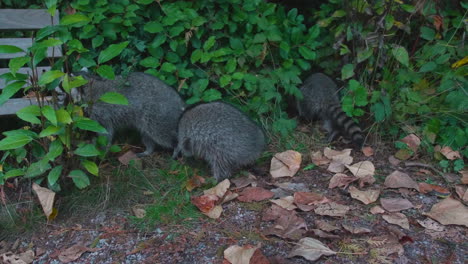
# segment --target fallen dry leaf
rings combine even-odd
[[[233,200],[237,198],[239,195],[238,193],[230,192],[232,191],[227,191],[220,204],[223,204]]]
[[[319,204],[314,210],[315,213],[321,215],[334,216],[341,217],[345,215],[350,210],[349,206],[343,205],[338,204],[334,202],[329,202],[331,203]]]
[[[295,192],[294,195],[294,202],[297,206],[299,204],[306,205],[312,205],[329,202],[329,200],[321,194],[309,192]]]
[[[363,188],[366,185],[364,184],[372,185],[376,180],[374,176],[372,175],[367,175],[367,176],[359,178],[358,183],[359,181],[359,187]]]
[[[210,211],[206,212],[201,212],[210,218],[214,219],[218,219],[221,215],[223,211],[223,209],[221,205],[215,205]]]
[[[215,195],[220,198],[222,198],[230,187],[230,182],[227,178],[212,188],[205,190],[204,193],[206,195]]]
[[[368,228],[351,224],[345,224],[343,223],[342,225],[344,229],[353,234],[359,234],[370,233],[372,230]]]
[[[130,161],[138,159],[136,153],[135,153],[131,150],[128,151],[122,155],[118,157],[119,162],[124,165],[129,165]]]
[[[417,150],[421,142],[421,140],[414,134],[409,134],[409,135],[402,139],[400,140],[405,143],[406,143],[409,148],[414,152],[417,152]]]
[[[284,152],[275,154],[271,161],[270,169],[270,173],[273,178],[286,177],[291,177],[295,175],[299,169],[301,164],[302,156],[298,151],[289,150]]]
[[[293,210],[297,208],[293,203],[294,203],[294,199],[293,196],[287,196],[279,199],[274,200],[270,200],[271,202],[276,204],[281,207],[287,210]]]
[[[2,254],[0,254],[0,263],[9,264],[26,264],[33,263],[35,256],[34,251],[30,250],[30,249],[22,253],[16,254],[15,254],[11,252],[7,252]]]
[[[204,195],[196,197],[192,197],[191,200],[192,204],[194,204],[201,212],[206,213],[207,213],[212,210],[215,206],[217,202],[220,198],[218,196],[211,194],[206,194],[208,195]]]
[[[201,186],[205,183],[205,179],[202,177],[198,175],[195,175],[189,179],[185,184],[186,189],[190,192],[196,188],[200,187]]]
[[[58,254],[58,258],[61,262],[66,263],[68,263],[77,260],[83,253],[88,252],[95,252],[100,250],[100,248],[91,248],[81,245],[76,244],[60,252],[59,256]]]
[[[266,210],[262,217],[262,221],[270,221],[274,220],[275,222],[272,226],[264,230],[265,235],[275,235],[286,239],[299,240],[306,231],[307,226],[304,219],[300,217],[298,217],[295,211],[289,211],[278,206],[273,204],[270,208]]]
[[[415,189],[419,191],[419,187],[417,183],[413,180],[412,180],[408,174],[396,170],[386,177],[384,184],[387,188],[410,188]]]
[[[374,149],[373,151],[372,147],[366,146],[368,147],[363,147],[361,150],[363,154],[367,157],[369,157],[373,155],[374,153]]]
[[[323,165],[330,163],[330,159],[326,158],[322,153],[320,150],[312,153],[311,152],[311,157],[312,163],[313,163],[318,166]]]
[[[341,237],[337,235],[336,235],[323,231],[319,229],[311,229],[310,231],[314,233],[314,235],[319,237],[322,238],[329,238],[336,239]]]
[[[426,194],[426,193],[430,193],[437,196],[442,197],[446,197],[450,195],[450,191],[447,189],[437,185],[430,184],[423,182],[422,182],[418,184],[420,192]]]
[[[351,172],[353,175],[359,178],[362,178],[368,176],[373,176],[375,171],[375,168],[372,162],[368,161],[361,161],[363,162],[359,162],[352,165],[351,166],[347,165],[346,166]]]
[[[451,148],[447,146],[444,146],[440,151],[440,153],[446,157],[449,160],[461,159],[462,158],[459,152],[460,151],[455,151]]]
[[[144,218],[146,215],[146,210],[145,210],[143,205],[139,204],[132,206],[132,211],[135,216],[135,217],[140,218]]]
[[[388,159],[391,164],[395,166],[397,166],[400,162],[401,164],[401,160],[397,159],[392,155],[388,157]]]
[[[458,225],[462,225],[468,228],[468,208],[458,201],[450,197],[449,197],[436,204],[432,206],[431,210],[426,215],[444,225],[451,225],[449,224]]]
[[[259,247],[252,246],[248,245],[244,246],[233,245],[224,250],[224,258],[228,261],[233,264],[249,264],[251,259],[255,252]]]
[[[336,173],[330,180],[329,187],[327,188],[332,189],[336,187],[340,187],[345,188],[351,183],[358,180],[359,179],[353,176],[349,176],[345,174],[340,173]]]
[[[437,222],[431,219],[431,218],[427,218],[424,220],[417,220],[418,223],[425,228],[431,230],[439,232],[441,232],[445,230],[445,227]]]
[[[288,259],[295,256],[301,256],[310,261],[315,261],[319,259],[323,255],[328,256],[335,255],[336,252],[327,247],[320,241],[309,237],[306,237],[301,239],[288,255]]]
[[[371,190],[361,191],[356,188],[357,187],[352,186],[349,188],[349,192],[352,198],[356,199],[362,202],[367,205],[368,204],[375,202],[378,198],[380,194],[380,190]]]
[[[237,199],[242,202],[245,202],[260,201],[272,198],[274,195],[274,193],[270,191],[260,187],[249,187],[247,188],[246,188],[240,193],[238,198]]]
[[[409,230],[409,222],[407,218],[404,214],[400,213],[394,213],[390,214],[382,215],[383,219],[389,223],[392,224],[398,225],[405,229]]]
[[[381,260],[380,264],[381,263],[394,263],[393,258],[386,258],[392,254],[396,254],[399,256],[403,255],[404,251],[403,247],[396,237],[392,235],[384,235],[382,236],[373,237],[366,241],[370,245],[373,250],[373,252],[376,256],[374,257]]]
[[[381,198],[380,201],[382,207],[386,210],[390,212],[397,212],[408,209],[413,208],[414,206],[409,200],[402,198]]]
[[[43,209],[43,211],[49,221],[50,219],[53,213],[53,207],[55,196],[55,192],[52,191],[46,188],[42,187],[35,183],[32,183],[32,188],[36,194]]]
[[[458,172],[462,175],[461,182],[463,184],[468,184],[468,170],[463,170],[461,171]]]
[[[381,214],[385,213],[385,210],[381,207],[377,205],[373,207],[370,210],[371,214],[375,215],[376,214]]]
[[[254,253],[250,260],[249,264],[272,264],[269,259],[265,256],[259,248],[254,252]]]
[[[461,185],[456,185],[455,188],[457,194],[463,201],[468,202],[468,190],[465,186]]]
[[[257,179],[256,178],[255,176],[249,173],[248,176],[241,177],[233,179],[231,181],[236,187],[238,189],[246,187],[250,185],[253,185],[251,186],[256,187],[256,186],[253,186],[255,184]]]
[[[332,231],[339,230],[340,228],[330,223],[328,222],[330,221],[320,220],[315,220],[314,222],[317,227],[318,228],[324,231],[330,232]]]
[[[341,151],[339,151],[333,150],[328,147],[324,149],[324,154],[328,159],[332,160],[328,168],[328,170],[335,173],[339,173],[344,171],[345,165],[348,165],[352,163],[353,159],[350,154],[351,154],[351,149],[345,149]]]

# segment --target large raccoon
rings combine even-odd
[[[299,115],[304,118],[309,120],[322,119],[324,123],[324,127],[329,134],[328,141],[331,142],[339,136],[352,141],[357,147],[362,147],[364,140],[361,129],[354,121],[343,112],[340,103],[337,86],[331,78],[321,73],[316,73],[307,78],[300,89],[303,95],[303,100],[296,100],[296,105]]]
[[[107,131],[108,143],[110,144],[116,131],[125,128],[132,128],[137,130],[140,134],[142,141],[146,148],[144,152],[137,154],[140,157],[147,156],[153,152],[156,144],[163,147],[172,149],[176,147],[177,143],[177,124],[180,117],[185,108],[185,103],[175,89],[167,85],[155,77],[148,74],[136,72],[130,74],[125,78],[121,76],[117,76],[114,80],[109,80],[98,77],[82,71],[74,74],[83,76],[89,83],[77,89],[72,90],[72,97],[77,100],[90,104],[90,118],[95,120],[105,127]],[[117,92],[125,96],[128,101],[128,105],[121,105],[109,104],[98,100],[99,99],[105,92]]]
[[[218,101],[193,106],[185,111],[180,118],[178,126],[178,145],[174,151],[173,158],[177,158],[181,152],[185,156],[193,156],[201,158],[207,161],[211,168],[213,176],[219,181],[231,176],[232,172],[242,166],[247,165],[255,161],[261,154],[265,146],[265,137],[261,128],[242,112],[229,104]]]

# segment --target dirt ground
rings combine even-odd
[[[234,200],[222,205],[224,211],[219,219],[211,219],[203,215],[198,219],[192,220],[192,225],[160,225],[149,231],[141,231],[131,225],[129,219],[132,212],[126,209],[102,211],[83,219],[61,217],[46,226],[42,231],[0,242],[0,255],[8,251],[18,254],[31,250],[34,254],[34,263],[63,263],[64,252],[68,250],[68,254],[72,255],[84,252],[78,259],[69,263],[228,263],[223,257],[224,250],[233,245],[242,245],[260,246],[259,254],[252,263],[311,263],[301,256],[287,257],[299,240],[270,235],[266,232],[275,222],[263,220],[266,212],[273,204],[267,200],[256,202],[242,202]],[[366,205],[355,199],[351,198],[347,188],[337,188],[329,189],[329,182],[334,173],[327,171],[327,165],[306,171],[301,170],[293,177],[274,179],[269,175],[269,161],[255,170],[256,186],[275,191],[276,198],[302,191],[318,193],[339,204],[348,205],[350,209],[343,218],[317,214],[312,211],[293,210],[290,212],[305,220],[306,228],[302,228],[301,237],[309,237],[317,239],[330,249],[339,253],[329,256],[321,256],[316,263],[466,263],[468,254],[468,228],[455,225],[445,225],[441,230],[425,228],[417,221],[427,219],[424,213],[430,211],[432,206],[442,199],[430,193],[423,194],[410,189],[405,190],[384,188],[383,183],[386,176],[396,170],[407,173],[417,182],[422,182],[430,178],[432,183],[449,189],[453,198],[457,196],[452,188],[455,184],[446,183],[440,176],[429,170],[421,171],[420,167],[405,167],[403,163],[392,165],[387,159],[395,150],[384,146],[374,149],[374,154],[368,158],[360,152],[353,151],[354,162],[367,160],[372,162],[376,168],[375,177],[377,181],[370,187],[380,190],[380,198],[404,197],[412,203],[415,207],[400,211],[408,218],[409,230],[389,223],[383,219],[381,214],[371,214],[369,210],[376,205],[380,205],[379,201]],[[337,229],[321,233],[317,223],[321,220],[333,225]],[[350,231],[342,226],[350,226],[362,228],[367,231]],[[277,183],[288,183],[292,189],[278,189]],[[310,158],[306,155],[303,159],[301,168],[310,163]],[[240,192],[246,187],[238,189],[231,188],[233,192]],[[350,186],[358,186],[355,182]]]

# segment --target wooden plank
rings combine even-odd
[[[46,71],[48,71],[52,68],[49,66],[46,66],[42,67],[37,67],[37,69],[39,77]],[[29,68],[21,68],[17,71],[20,73],[26,74],[30,74],[31,73],[31,69]],[[9,68],[0,68],[0,75],[4,74],[5,73],[10,72]],[[4,79],[0,79],[0,90],[4,88],[6,86],[5,81]]]
[[[58,25],[59,14],[57,10],[55,13],[55,16],[52,18],[46,9],[0,9],[0,30],[36,30],[51,25]]]
[[[32,46],[32,39],[30,38],[2,38],[4,39],[0,39],[0,45],[13,45],[18,47],[26,51],[28,48]],[[54,46],[56,47],[52,47],[47,50],[47,57],[60,57],[62,56],[61,47],[59,46]],[[0,52],[0,59],[9,59],[17,57],[25,56],[27,54],[24,52],[18,52],[20,53],[2,54]]]
[[[12,115],[17,114],[15,113],[23,108],[33,104],[36,105],[38,104],[36,98],[14,98],[16,99],[11,99],[6,102],[1,106],[0,107],[0,116],[8,115]],[[52,98],[51,96],[45,98],[46,102],[51,102]]]

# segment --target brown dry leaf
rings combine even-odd
[[[309,230],[313,232],[315,236],[317,236],[321,238],[329,238],[336,239],[341,237],[337,235],[336,235],[326,232],[323,231],[319,229],[310,229],[312,230]]]
[[[68,263],[77,260],[83,253],[88,252],[95,252],[100,250],[100,248],[91,248],[81,245],[76,244],[70,247],[60,252],[59,256],[58,254],[58,258],[61,262],[66,263]]]
[[[327,247],[320,241],[309,237],[306,237],[301,239],[289,254],[288,257],[289,258],[296,256],[301,256],[310,261],[315,261],[319,259],[323,255],[328,256],[335,255],[336,252]]]
[[[302,156],[298,151],[289,150],[284,152],[275,154],[271,161],[270,169],[270,173],[273,178],[286,177],[291,177],[295,175],[299,169],[301,164]]]
[[[336,173],[330,180],[329,187],[327,188],[331,189],[336,187],[340,187],[345,188],[351,183],[358,180],[358,178],[353,176],[349,176],[345,174],[340,173]]]
[[[401,160],[397,159],[392,155],[388,157],[388,159],[390,163],[391,164],[395,166],[399,165],[400,162],[401,164]]]
[[[53,213],[53,205],[55,196],[55,192],[52,191],[46,188],[42,187],[35,183],[33,183],[32,188],[36,194],[43,209],[44,213],[49,221],[50,220]]]
[[[350,224],[345,224],[343,223],[342,225],[344,229],[353,234],[359,234],[370,233],[372,231],[371,229],[360,226],[358,226]]]
[[[372,147],[368,147],[370,146],[367,147],[363,147],[361,150],[363,154],[367,157],[369,157],[373,155],[374,153],[374,149],[373,151]]]
[[[336,161],[332,161],[329,165],[327,169],[329,171],[335,173],[341,173],[343,172],[345,168],[345,164]]]
[[[143,205],[139,204],[132,206],[132,211],[134,215],[138,218],[144,218],[146,215],[146,210],[145,210]]]
[[[136,153],[135,153],[131,150],[130,150],[118,157],[119,162],[124,165],[129,165],[130,161],[138,159]]]
[[[278,206],[274,204],[263,214],[262,219],[264,221],[270,221],[274,220],[276,222],[270,227],[263,232],[267,235],[275,235],[286,239],[299,240],[306,231],[307,226],[304,219],[297,216],[295,211],[289,211]]]
[[[455,188],[457,194],[463,201],[468,202],[468,190],[465,186],[461,185],[456,185]]]
[[[323,204],[319,204],[314,210],[315,213],[321,215],[334,216],[341,217],[345,215],[350,210],[349,206],[343,205],[338,204],[334,202],[330,202],[330,203]]]
[[[359,162],[352,165],[351,166],[347,165],[346,166],[351,172],[353,175],[359,178],[363,178],[367,176],[373,176],[375,171],[375,168],[372,162],[368,161],[361,161],[363,162]]]
[[[393,214],[382,215],[383,219],[389,223],[392,224],[398,225],[405,229],[409,230],[409,222],[407,218],[404,214],[400,213],[391,213]]]
[[[311,154],[311,159],[314,164],[318,166],[323,165],[330,163],[330,160],[324,156],[320,150],[312,153]]]
[[[246,188],[240,193],[238,198],[237,199],[242,202],[245,202],[260,201],[272,198],[274,195],[274,193],[270,191],[263,188],[257,187],[250,187]]]
[[[440,151],[442,155],[443,155],[449,160],[461,159],[461,155],[460,155],[459,151],[455,151],[451,148],[447,146],[444,146]]]
[[[254,253],[250,260],[249,264],[271,264],[270,260],[265,256],[259,248],[254,252]]]
[[[379,264],[380,263],[394,263],[393,259],[387,258],[388,256],[396,253],[399,256],[403,255],[404,251],[403,247],[395,236],[391,235],[384,235],[382,236],[373,237],[366,241],[373,249],[376,255],[376,258],[380,260]]]
[[[220,198],[218,196],[211,194],[207,194],[209,195],[204,195],[196,197],[192,197],[191,200],[192,204],[194,204],[201,212],[206,213],[207,213],[212,210],[215,206],[217,202]]]
[[[376,214],[381,214],[385,213],[385,210],[381,207],[377,205],[373,207],[370,210],[371,214],[375,215]]]
[[[457,225],[462,225],[468,228],[468,208],[458,201],[450,197],[449,197],[432,206],[431,211],[425,214],[435,220],[444,225],[448,225],[452,224]]]
[[[224,180],[216,185],[215,187],[205,190],[204,193],[206,195],[215,195],[220,198],[222,198],[230,187],[230,181],[227,179]]]
[[[317,227],[318,228],[324,231],[330,232],[332,231],[339,230],[340,228],[330,223],[328,222],[330,221],[320,220],[315,220],[315,222],[314,222]]]
[[[236,189],[238,189],[246,187],[250,185],[254,186],[255,188],[254,184],[255,184],[257,179],[256,178],[255,176],[249,173],[248,176],[241,177],[233,179],[231,181],[236,187]]]
[[[376,180],[373,175],[369,175],[361,178],[359,178],[359,187],[363,188],[366,185],[364,184],[372,185]]]
[[[218,219],[221,215],[223,211],[223,209],[221,205],[215,205],[210,211],[206,212],[201,212],[210,218],[213,219]]]
[[[458,172],[462,175],[461,182],[463,184],[468,184],[468,170],[463,170],[461,171]]]
[[[419,191],[424,194],[429,193],[442,197],[446,197],[450,195],[450,191],[447,189],[443,187],[436,185],[430,184],[423,182],[422,182],[418,184],[419,188]]]
[[[295,192],[294,195],[294,203],[297,205],[301,204],[304,205],[315,205],[317,204],[329,202],[329,200],[321,194],[309,192]]]
[[[327,158],[331,160],[331,162],[328,168],[328,170],[335,173],[339,173],[344,171],[345,165],[348,165],[352,163],[353,159],[350,154],[351,154],[351,149],[345,149],[341,151],[339,151],[333,150],[328,147],[324,149],[324,154]]]
[[[279,199],[274,200],[270,200],[271,202],[276,204],[281,207],[287,210],[293,210],[297,208],[294,204],[293,205],[294,200],[293,196],[287,196]]]
[[[200,187],[201,186],[205,183],[205,179],[202,177],[198,175],[195,175],[189,179],[186,183],[185,185],[187,190],[188,191],[190,192],[196,188]]]
[[[11,252],[7,252],[0,255],[0,263],[11,264],[27,264],[32,263],[35,257],[34,251],[30,250],[28,250],[24,252],[19,254],[15,254]]]
[[[223,204],[233,200],[237,198],[239,195],[238,193],[230,192],[232,191],[227,191],[220,204]]]
[[[409,135],[402,139],[401,141],[407,144],[407,145],[413,152],[417,152],[417,150],[421,142],[421,140],[414,134],[409,134]]]
[[[371,190],[361,191],[356,188],[357,187],[352,186],[349,188],[349,192],[352,198],[356,199],[362,202],[367,205],[368,204],[375,202],[378,198],[380,194],[380,190]]]
[[[419,187],[417,183],[413,180],[412,180],[408,174],[396,170],[386,177],[384,185],[388,188],[410,188],[415,189],[419,191]]]
[[[417,220],[418,223],[425,228],[431,230],[439,232],[441,232],[445,230],[445,227],[437,222],[431,219],[431,218],[427,218],[424,220]]]
[[[228,261],[233,264],[249,264],[251,259],[255,252],[259,247],[257,247],[249,245],[243,246],[233,245],[224,250],[224,258]]]
[[[390,212],[397,212],[408,209],[413,208],[414,208],[414,206],[409,200],[402,198],[381,198],[380,201],[381,204],[384,209]]]

